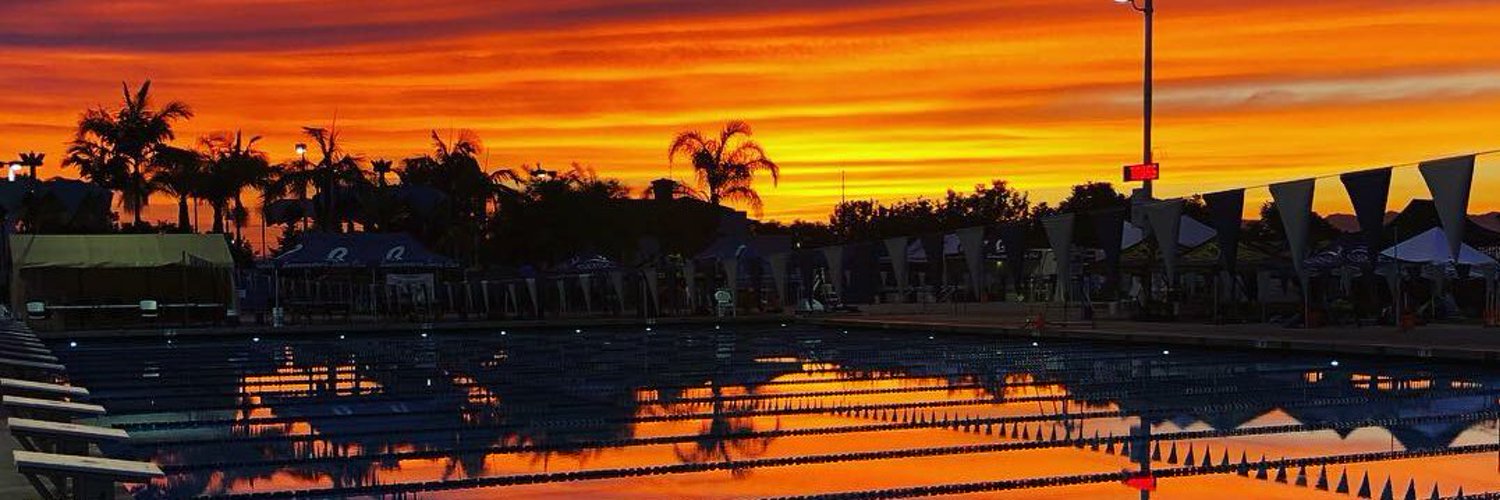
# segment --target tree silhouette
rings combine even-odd
[[[233,223],[238,238],[248,222],[250,216],[244,205],[242,195],[246,189],[266,190],[274,180],[274,171],[269,162],[267,154],[255,147],[261,136],[246,137],[238,130],[233,133],[220,133],[200,138],[200,145],[205,150],[206,166],[200,192],[202,198],[208,201],[214,212],[213,232],[224,232],[226,220]]]
[[[317,208],[314,218],[314,226],[319,229],[337,231],[339,227],[340,216],[337,212],[340,204],[339,193],[340,188],[354,188],[368,182],[361,167],[362,160],[359,156],[347,152],[340,143],[340,135],[336,123],[327,128],[313,127],[303,127],[303,134],[316,145],[317,161],[310,161],[305,155],[277,166],[275,180],[268,185],[265,194],[269,201],[291,198],[301,200],[309,199],[309,195],[316,191],[317,195],[312,198]]]
[[[206,160],[199,152],[188,149],[167,146],[160,149],[155,156],[154,167],[151,177],[151,182],[158,190],[176,197],[178,205],[177,226],[183,233],[196,231],[192,225],[188,208],[190,198],[199,197],[202,193],[205,175]]]
[[[84,178],[97,185],[121,192],[121,208],[133,217],[135,225],[141,225],[141,215],[154,188],[148,171],[153,165],[154,156],[165,143],[175,138],[172,126],[177,121],[191,118],[193,114],[188,105],[180,101],[170,101],[154,109],[150,94],[151,83],[148,79],[133,93],[127,83],[122,83],[123,102],[119,109],[111,110],[101,106],[89,109],[80,117],[74,139],[68,144],[63,166],[76,166]]]
[[[763,170],[770,174],[774,183],[779,182],[779,166],[768,157],[762,146],[748,138],[754,134],[749,124],[741,120],[727,123],[716,139],[696,131],[685,131],[678,134],[670,146],[668,154],[669,163],[683,157],[692,163],[700,185],[704,187],[709,202],[717,206],[723,201],[743,203],[751,208],[758,217],[763,212],[763,203],[758,193],[752,186],[755,174]]]

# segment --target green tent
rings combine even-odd
[[[9,236],[11,302],[15,311],[25,311],[28,302],[43,302],[52,317],[38,327],[102,327],[145,320],[169,324],[217,321],[235,312],[234,261],[223,235],[162,234],[134,235],[22,235]],[[160,307],[159,318],[143,318],[140,301],[155,301]]]

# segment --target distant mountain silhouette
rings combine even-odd
[[[1337,229],[1346,233],[1354,233],[1360,230],[1356,216],[1352,214],[1341,214],[1332,214],[1325,217],[1328,222]],[[1469,219],[1479,226],[1492,231],[1500,232],[1500,210],[1486,213],[1469,215]],[[1389,211],[1385,215],[1383,223],[1389,224],[1399,212]]]

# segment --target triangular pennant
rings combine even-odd
[[[1212,226],[1215,231],[1220,254],[1219,264],[1223,270],[1234,273],[1237,265],[1238,247],[1242,225],[1245,199],[1243,189],[1212,193],[1203,195],[1203,199],[1210,213]]]
[[[1095,234],[1098,240],[1097,244],[1103,252],[1105,257],[1104,261],[1106,273],[1112,277],[1118,270],[1122,251],[1123,227],[1126,216],[1126,209],[1117,207],[1090,214],[1094,224]]]
[[[766,257],[767,262],[771,270],[773,282],[782,305],[789,306],[793,304],[792,298],[787,295],[789,278],[788,271],[788,262],[790,257],[790,253],[777,253]]]
[[[1178,244],[1184,203],[1182,198],[1138,205],[1135,209],[1145,213],[1145,218],[1157,240],[1157,245],[1166,269],[1168,281],[1175,284],[1177,276]]]
[[[908,238],[903,236],[888,238],[884,240],[884,247],[891,263],[900,302],[906,302],[909,289],[908,258],[907,250]]]
[[[1384,220],[1389,194],[1392,169],[1390,167],[1342,174],[1340,178],[1352,203],[1361,232],[1365,238],[1370,251],[1379,251],[1384,245]]]
[[[832,284],[835,291],[842,297],[845,293],[844,264],[844,247],[840,245],[825,247],[822,249],[827,265],[828,275],[824,277],[827,282]]]
[[[956,233],[960,247],[963,254],[966,268],[969,274],[969,284],[972,293],[975,298],[982,300],[983,296],[982,292],[985,288],[983,279],[984,275],[983,267],[985,250],[984,245],[985,228],[983,226],[960,229]]]
[[[1270,190],[1283,224],[1294,269],[1302,286],[1302,293],[1307,294],[1308,276],[1304,262],[1307,257],[1312,213],[1312,205],[1315,186],[1315,179],[1306,179],[1270,185]]]
[[[1475,162],[1475,155],[1465,156],[1425,162],[1419,165],[1419,169],[1430,191],[1439,220],[1448,238],[1449,249],[1453,260],[1457,259],[1463,239]]]

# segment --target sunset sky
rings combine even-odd
[[[939,194],[995,178],[1007,179],[1039,201],[1057,201],[1068,186],[1086,180],[1119,181],[1120,165],[1139,161],[1141,24],[1138,14],[1110,0],[769,0],[726,2],[683,0],[369,0],[360,2],[232,0],[143,1],[48,0],[0,5],[0,159],[31,149],[48,153],[42,176],[67,175],[57,163],[79,113],[89,105],[118,103],[120,82],[152,79],[157,97],[187,100],[199,116],[180,126],[180,145],[208,132],[240,128],[266,137],[262,144],[275,160],[290,159],[300,126],[339,123],[348,146],[368,157],[398,159],[426,151],[428,129],[475,129],[484,140],[491,169],[540,162],[551,168],[579,162],[637,186],[668,173],[666,150],[673,133],[745,118],[783,170],[780,187],[762,186],[768,218],[822,220],[841,194],[840,172],[847,172],[847,197],[891,200]],[[1174,196],[1500,148],[1500,3],[1493,0],[1382,1],[1378,0],[1159,0],[1157,157],[1164,163],[1158,196]],[[1474,211],[1500,209],[1500,159],[1481,159]],[[1399,171],[1393,206],[1426,192],[1413,168]],[[1348,200],[1332,179],[1319,185],[1318,209],[1348,212]],[[163,198],[150,214],[169,219],[174,208]]]

